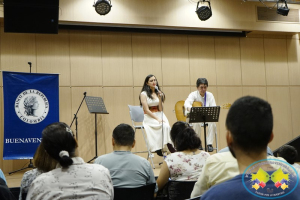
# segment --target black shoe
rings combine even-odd
[[[161,149],[157,150],[156,151],[157,155],[163,157],[163,154]]]
[[[207,148],[208,152],[213,152],[214,150],[212,145],[207,145]]]

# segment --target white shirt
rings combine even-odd
[[[101,165],[88,164],[84,162],[82,158],[78,157],[72,158],[73,164],[67,168],[61,168],[59,164],[57,168],[49,172],[39,175],[32,183],[29,189],[26,200],[50,200],[73,199],[83,199],[96,200],[100,199],[107,200],[113,200],[114,197],[112,181],[111,180],[109,170]]]
[[[194,186],[194,188],[191,194],[191,198],[201,195],[205,192],[211,187],[231,179],[239,174],[240,174],[237,161],[232,155],[230,151],[222,153],[217,153],[213,155],[210,156],[206,161],[206,165],[204,166],[203,171],[199,178]],[[283,158],[279,157],[268,156],[267,158],[270,159],[276,159],[280,160],[285,161]],[[276,167],[278,166],[273,166]]]
[[[204,107],[216,106],[215,98],[214,97],[212,93],[207,91],[206,94],[206,100],[205,102],[205,97],[202,97],[199,92],[198,89],[197,91],[191,92],[188,97],[185,101],[184,105],[185,109],[190,108],[191,108],[194,101],[201,102],[203,107],[206,106]]]

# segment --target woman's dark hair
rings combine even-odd
[[[145,91],[146,92],[148,97],[152,99],[153,99],[151,93],[152,95],[152,92],[150,88],[147,84],[150,78],[154,76],[156,78],[154,75],[150,74],[151,75],[148,75],[145,79],[141,92]],[[157,83],[156,87],[157,86],[159,91],[161,91],[158,82]],[[164,103],[165,99],[165,94],[163,94],[162,102],[163,101]],[[140,105],[142,106],[140,95],[139,94]],[[155,92],[158,96],[158,91],[156,90],[155,91]]]
[[[51,157],[46,152],[44,148],[43,140],[38,147],[35,153],[33,158],[33,162],[34,166],[38,168],[38,169],[44,171],[42,172],[47,172],[52,170],[56,168],[57,161]]]
[[[187,123],[180,121],[173,123],[173,125],[171,131],[171,139],[174,144],[177,151],[182,151],[190,149],[198,149],[201,145],[201,141],[200,139],[195,132]]]
[[[198,78],[196,82],[196,86],[197,88],[201,85],[199,84],[203,84],[207,86],[208,88],[208,82],[206,78]]]
[[[295,162],[297,158],[298,154],[296,148],[292,146],[288,145],[283,145],[278,151],[278,155],[286,160],[289,164],[293,165]]]
[[[62,122],[56,122],[49,125],[43,130],[42,135],[42,139],[44,146],[44,148],[51,157],[59,162],[62,167],[69,167],[73,162],[74,161],[70,158],[75,156],[75,151],[77,147],[77,141],[76,141],[70,128],[68,125]],[[67,155],[61,155],[59,154],[63,151],[64,151],[68,152],[69,156]]]

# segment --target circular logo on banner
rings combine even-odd
[[[275,199],[283,197],[288,195],[293,192],[296,188],[298,184],[299,180],[299,176],[297,172],[293,166],[281,160],[277,159],[265,159],[256,162],[250,165],[244,172],[242,176],[243,185],[248,192],[255,196],[266,199]]]
[[[39,123],[45,119],[48,114],[49,110],[49,102],[47,98],[43,93],[38,90],[32,89],[28,89],[19,94],[15,102],[15,111],[20,120],[21,120],[26,123],[32,124],[36,124]]]

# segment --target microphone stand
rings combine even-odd
[[[78,141],[78,128],[77,130],[78,123],[77,119],[78,119],[77,115],[85,98],[86,96],[86,92],[83,93],[84,96],[76,113],[75,115],[74,113],[74,117],[71,123],[70,128],[71,128],[74,121],[75,120],[76,120],[75,125],[76,138]]]

